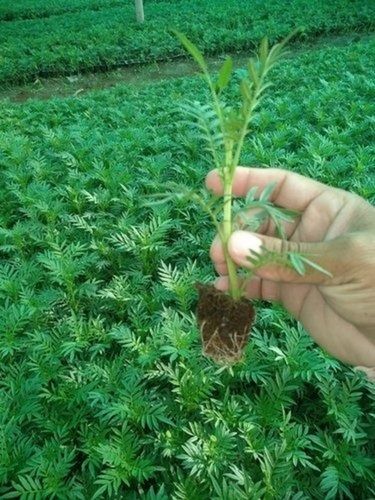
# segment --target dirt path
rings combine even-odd
[[[108,88],[121,84],[143,85],[162,80],[192,75],[198,73],[196,63],[186,59],[169,62],[155,63],[123,68],[104,73],[87,74],[41,79],[31,84],[13,87],[9,89],[0,89],[0,100],[8,99],[12,102],[21,103],[31,99],[43,100],[58,97],[81,96],[92,90]],[[291,57],[299,53],[323,48],[329,46],[343,46],[360,41],[372,38],[373,34],[351,35],[324,37],[291,50]],[[235,67],[243,67],[248,59],[249,53],[232,54]],[[210,69],[216,71],[226,56],[216,56],[207,59]]]

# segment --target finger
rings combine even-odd
[[[335,284],[335,278],[340,278],[343,274],[344,269],[348,264],[347,248],[340,239],[317,243],[295,242],[280,239],[244,231],[235,231],[228,241],[228,250],[231,257],[237,265],[244,268],[253,269],[260,278],[276,282],[289,283],[324,284]],[[278,257],[280,262],[288,262],[289,253],[302,254],[332,275],[330,276],[306,264],[306,272],[302,275],[291,267],[282,263],[274,263]],[[273,262],[267,263],[258,268],[248,258],[265,255],[266,250],[274,254]]]
[[[240,286],[243,287],[245,297],[253,300],[258,299],[273,302],[280,302],[281,298],[281,289],[280,284],[269,280],[263,280],[256,276],[245,281],[240,279]],[[229,290],[229,276],[221,276],[215,280],[214,284],[217,289],[226,292]]]
[[[228,273],[228,271],[226,263],[222,244],[218,235],[216,235],[211,245],[210,252],[210,257],[213,263],[214,267],[216,271],[219,275],[224,275]]]
[[[248,230],[255,231],[262,234],[274,234],[275,226],[270,224],[270,218],[257,220],[257,218],[263,211],[259,209],[253,209],[246,212],[246,219],[250,219],[255,223],[253,227],[249,227],[248,224],[243,215],[237,215],[234,225],[235,229]],[[228,272],[227,265],[225,259],[223,248],[219,235],[216,235],[210,247],[210,257],[216,271],[219,275],[226,275]]]
[[[357,366],[356,365],[355,369],[362,372],[366,375],[368,379],[375,382],[375,367]]]
[[[270,198],[272,202],[281,207],[299,211],[303,211],[308,206],[311,201],[322,193],[328,189],[325,185],[301,175],[281,169],[271,168],[257,168],[237,167],[235,172],[232,186],[234,196],[245,196],[252,187],[257,186],[258,188],[257,195],[258,197],[269,183],[276,183],[275,188]],[[206,187],[217,195],[223,195],[223,185],[218,170],[213,170],[206,176]]]
[[[226,292],[229,290],[229,278],[226,274],[225,276],[221,276],[215,280],[214,285],[217,289],[221,291]]]

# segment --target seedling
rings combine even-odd
[[[215,81],[211,76],[206,62],[201,52],[185,35],[175,32],[182,45],[192,56],[200,68],[210,91],[211,101],[208,105],[194,102],[183,105],[182,109],[186,116],[192,118],[209,151],[214,165],[218,171],[223,185],[223,197],[218,198],[204,191],[194,192],[175,184],[171,188],[169,195],[159,195],[163,199],[178,196],[186,196],[195,201],[209,214],[222,243],[229,277],[229,293],[225,294],[206,284],[197,284],[199,295],[197,313],[197,318],[203,342],[203,352],[219,363],[232,363],[241,360],[255,314],[252,304],[244,298],[243,281],[239,276],[238,271],[227,250],[228,240],[241,220],[241,227],[248,227],[254,230],[266,219],[271,218],[280,237],[285,237],[283,230],[283,223],[293,221],[298,213],[274,206],[270,199],[275,185],[268,185],[260,196],[256,196],[257,186],[250,190],[244,201],[234,199],[232,189],[235,170],[239,162],[242,149],[254,112],[259,105],[266,89],[271,85],[267,80],[270,70],[285,53],[284,46],[297,30],[284,40],[270,48],[266,37],[261,42],[257,55],[249,60],[246,72],[239,84],[240,104],[236,107],[227,104],[224,98],[225,91],[232,81],[233,73],[233,61],[229,56],[223,64]],[[264,249],[260,254],[252,257],[253,271],[269,262],[277,262],[292,267],[299,273],[304,274],[306,264],[317,267],[304,256],[295,254],[277,255]],[[256,209],[256,215],[248,216],[250,209]]]

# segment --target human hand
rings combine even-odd
[[[254,277],[244,284],[247,298],[281,302],[288,311],[301,322],[314,339],[332,355],[347,363],[369,367],[375,367],[375,208],[357,195],[325,185],[297,174],[279,169],[266,169],[237,167],[233,184],[233,196],[245,196],[251,187],[257,186],[259,195],[270,182],[277,183],[270,200],[277,206],[299,211],[302,215],[293,222],[284,225],[287,241],[275,237],[275,226],[269,221],[261,226],[258,233],[235,231],[228,242],[228,250],[231,257],[238,266],[251,269],[252,265],[248,259],[252,251],[259,252],[262,246],[268,250],[282,253],[295,252],[311,255],[311,260],[329,272],[331,277],[310,267],[303,277],[293,270],[276,264],[268,264],[256,270]],[[220,276],[214,285],[225,292],[228,288],[228,279],[222,246],[217,236],[211,247],[211,258]],[[217,171],[213,169],[206,178],[206,187],[217,195],[223,194],[221,181]]]

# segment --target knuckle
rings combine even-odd
[[[281,239],[279,244],[280,246],[279,250],[281,254],[285,256],[286,255],[291,252],[296,253],[301,253],[303,249],[301,243],[299,242],[292,242],[288,240],[282,239]]]

